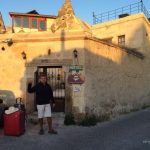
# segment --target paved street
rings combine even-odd
[[[28,126],[28,128],[26,132],[23,136],[19,137],[12,137],[4,136],[2,130],[0,132],[0,150],[57,150],[150,150],[150,110],[148,109],[137,112],[134,112],[130,114],[122,116],[120,118],[113,120],[109,122],[101,123],[94,127],[85,127],[73,126],[65,127],[57,129],[59,133],[58,135],[50,135],[45,131],[45,134],[40,136],[37,133],[38,129],[37,125]],[[45,126],[45,130],[48,128]]]

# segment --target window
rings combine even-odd
[[[28,28],[29,26],[29,18],[25,17],[14,17],[14,26],[17,27],[21,27]]]
[[[39,30],[46,30],[46,24],[45,20],[40,20],[39,23]]]
[[[15,17],[14,20],[14,26],[17,27],[21,27],[21,17]]]
[[[32,22],[31,27],[33,28],[37,28],[37,19],[33,18],[32,17]]]
[[[14,16],[13,19],[13,26],[16,27],[24,28],[37,29],[40,31],[45,31],[47,29],[46,18],[42,17],[41,18],[34,16],[36,17],[26,16]]]
[[[23,26],[24,28],[28,28],[29,26],[29,18],[25,17],[23,17]]]
[[[118,36],[118,45],[123,46],[125,46],[125,35],[120,35],[122,36]]]

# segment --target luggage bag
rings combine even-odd
[[[22,135],[25,131],[25,118],[24,111],[16,111],[16,112],[9,114],[4,114],[4,134],[7,135],[14,136],[18,136]]]

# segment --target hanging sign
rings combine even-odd
[[[83,66],[81,65],[70,65],[69,68],[70,73],[71,71],[75,71],[78,72],[83,70]]]
[[[77,73],[71,74],[68,76],[68,83],[73,84],[83,84],[85,80],[85,77],[83,75],[76,72]]]

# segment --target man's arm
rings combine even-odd
[[[30,83],[32,82],[28,83],[28,89],[27,89],[29,93],[34,93],[36,90],[36,86],[33,86],[32,88],[32,83]]]

